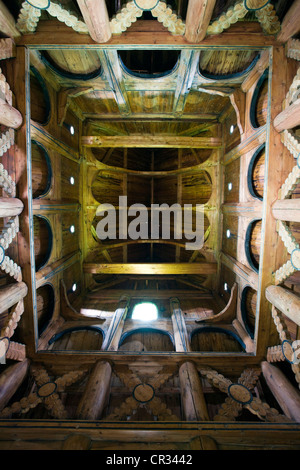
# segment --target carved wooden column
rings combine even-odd
[[[27,374],[29,365],[29,361],[30,360],[26,359],[23,361],[15,364],[11,366],[4,370],[4,371],[0,376],[0,410],[2,410],[6,405],[20,386],[25,378]]]
[[[283,411],[285,415],[297,422],[300,422],[300,395],[299,391],[295,388],[293,386],[281,371],[275,366],[265,361],[261,365],[263,375],[272,393]]]
[[[84,392],[77,409],[77,419],[96,420],[100,418],[107,401],[109,390],[112,371],[111,365],[105,361],[98,361],[95,365],[90,375]]]
[[[83,419],[94,420],[99,419],[107,402],[111,378],[112,370],[111,365],[105,361],[98,361],[95,365],[91,373],[83,395],[77,409],[77,419]],[[114,351],[118,350],[118,346],[127,312],[129,303],[129,299],[127,296],[123,296],[119,301],[118,306],[111,321],[109,328],[107,332],[102,346],[102,350],[107,350]]]
[[[127,314],[129,303],[129,297],[123,296],[119,301],[118,306],[111,321],[110,325],[107,332],[101,349],[103,350],[114,351],[118,350],[119,341],[121,336],[124,323]]]
[[[201,381],[196,367],[193,362],[185,362],[180,366],[179,370],[179,374],[181,391],[181,395],[184,417],[186,421],[208,421],[209,417],[203,392]]]
[[[296,295],[288,290],[280,286],[273,286],[273,285],[266,288],[266,297],[273,306],[279,310],[291,320],[295,323],[300,326],[300,297]]]
[[[188,421],[198,421],[209,420],[209,418],[205,401],[201,381],[195,363],[188,361],[182,364],[179,369],[179,375],[181,391],[181,395],[184,417]],[[173,326],[175,346],[176,352],[187,352],[191,351],[184,317],[181,309],[179,300],[176,298],[170,298],[171,315]]]

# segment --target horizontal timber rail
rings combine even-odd
[[[159,49],[174,49],[174,47],[181,49],[187,48],[210,49],[214,47],[227,50],[233,48],[251,50],[264,49],[277,44],[276,39],[272,36],[264,35],[260,26],[257,22],[250,22],[231,25],[230,29],[221,34],[208,36],[204,40],[199,43],[190,43],[184,37],[173,35],[166,30],[158,22],[153,29],[153,21],[139,21],[131,25],[130,29],[125,32],[121,35],[112,36],[109,42],[101,44],[95,42],[89,35],[77,33],[70,28],[56,20],[49,21],[40,21],[38,31],[33,34],[25,34],[16,40],[17,45],[24,45],[30,48],[45,49],[77,48],[98,49],[144,49],[148,47]],[[56,34],[52,34],[55,28]]]
[[[264,357],[255,356],[254,354],[243,352],[235,353],[213,352],[174,352],[176,351],[163,352],[159,351],[155,352],[137,352],[133,353],[129,351],[86,351],[82,352],[78,351],[46,351],[42,350],[30,356],[34,362],[39,362],[44,364],[47,369],[47,363],[55,373],[61,370],[74,369],[74,364],[78,367],[89,367],[99,360],[107,361],[112,364],[143,365],[155,366],[160,365],[180,364],[184,361],[192,360],[197,365],[205,365],[214,368],[224,374],[228,374],[233,372],[240,373],[248,366],[259,366]]]
[[[147,274],[152,275],[175,274],[181,275],[184,274],[213,274],[217,272],[217,263],[151,263],[123,264],[113,263],[111,264],[83,263],[83,270],[85,273],[96,274]]]
[[[89,294],[89,299],[93,299],[97,298],[102,299],[120,299],[124,294],[132,299],[139,298],[160,299],[164,299],[172,297],[185,298],[196,299],[212,299],[214,295],[207,293],[202,292],[199,290],[194,291],[184,289],[178,290],[173,290],[165,289],[157,290],[153,289],[141,290],[127,289],[129,290],[111,289],[100,289],[97,291]]]
[[[97,148],[107,147],[112,148],[192,148],[222,148],[222,138],[206,137],[199,137],[165,136],[146,134],[138,134],[140,135],[120,136],[82,136],[81,143],[84,147]]]

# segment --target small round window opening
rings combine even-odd
[[[132,319],[135,320],[146,321],[144,322],[152,321],[156,320],[158,317],[158,310],[156,305],[151,302],[141,302],[143,303],[136,304],[134,307],[132,314]]]

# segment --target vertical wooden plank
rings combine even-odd
[[[128,177],[126,171],[123,175],[123,196],[128,196]],[[128,259],[128,249],[127,245],[124,245],[123,248],[123,262],[126,263],[127,263]],[[124,169],[126,169],[128,165],[127,159],[128,149],[123,149],[124,154],[123,157],[123,161]]]
[[[30,73],[29,69],[30,65],[29,50],[23,46],[17,47],[16,59],[14,62],[14,87],[16,99],[16,106],[23,116],[23,122],[21,127],[16,133],[15,160],[16,160],[16,178],[19,196],[24,206],[22,216],[20,216],[20,231],[18,235],[19,257],[22,270],[23,281],[27,284],[28,289],[28,293],[24,300],[24,313],[22,319],[22,334],[27,345],[29,355],[34,353],[37,346],[37,338],[38,332],[36,298],[35,273],[34,234],[32,198],[31,163],[31,147],[30,124]]]
[[[177,203],[181,205],[182,205],[182,175],[179,174],[177,177]],[[178,169],[180,169],[182,165],[182,149],[178,149]],[[175,255],[175,262],[180,262],[180,246],[176,246]],[[175,225],[174,227],[174,233],[175,231]]]
[[[288,83],[290,83],[289,69],[284,46],[280,47],[275,47],[270,51],[268,113],[265,170],[264,192],[260,258],[259,279],[259,284],[257,304],[257,317],[255,333],[256,351],[256,355],[265,354],[268,346],[276,344],[277,338],[277,332],[271,316],[271,306],[266,297],[265,291],[267,286],[273,283],[273,273],[277,270],[278,256],[277,248],[278,236],[276,229],[276,221],[272,214],[272,205],[278,196],[278,192],[282,184],[285,159],[287,152],[281,141],[281,135],[275,129],[273,123],[275,118],[281,110],[283,101],[286,95]]]

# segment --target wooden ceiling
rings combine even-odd
[[[47,46],[31,48],[32,80],[36,71],[57,92],[58,122],[59,126],[67,126],[68,111],[72,113],[81,121],[81,157],[88,160],[86,200],[85,250],[86,272],[92,272],[87,263],[98,263],[103,267],[104,263],[139,263],[143,262],[196,263],[195,273],[203,283],[205,266],[211,265],[212,273],[219,257],[220,241],[221,168],[221,147],[225,141],[233,147],[241,141],[235,112],[230,97],[240,86],[261,57],[262,48],[251,46],[238,48],[222,47],[192,48],[171,45],[155,46],[156,35],[166,33],[182,21],[186,28],[176,30],[174,38],[190,35],[193,27],[187,1],[170,2],[174,18],[158,18],[152,11],[140,11],[135,19],[122,24],[126,11],[126,2],[106,2],[112,31],[120,21],[124,32],[113,34],[114,46],[106,48],[106,42],[102,37],[101,48],[77,48],[71,45],[61,47],[57,44],[49,45],[53,38],[53,27],[63,27],[63,22],[86,35],[86,26],[90,27],[76,1],[65,1],[59,3],[64,12],[57,16],[51,10],[41,10],[35,25],[26,4],[20,14],[16,4],[14,10],[17,23],[29,42],[35,37],[34,31],[49,31]],[[112,240],[100,242],[95,235],[97,220],[95,213],[99,203],[109,203],[118,206],[118,196],[128,195],[128,204],[143,203],[149,208],[153,204],[205,204],[205,242],[203,249],[190,252],[185,249],[184,240],[165,242],[159,240],[153,243]],[[267,29],[271,38],[287,8],[279,1],[272,5],[267,27],[251,10],[240,13],[238,2],[217,0],[209,14],[210,34],[213,38],[216,31],[236,27],[239,32],[245,25],[254,33]],[[153,38],[153,46],[128,47],[121,42],[128,32],[134,35],[144,31]],[[221,124],[226,120],[234,126],[233,137]],[[213,273],[207,285],[215,290],[217,278]],[[229,12],[238,17],[228,22],[223,16]],[[152,8],[155,2],[146,2],[144,8]],[[186,272],[193,271],[192,266]],[[191,9],[196,6],[191,2]]]

